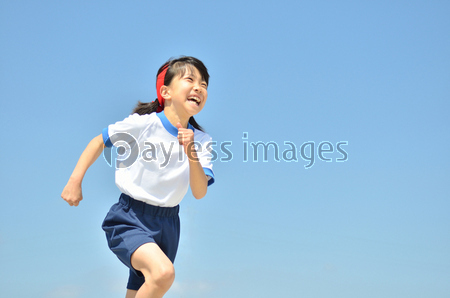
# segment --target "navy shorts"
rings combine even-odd
[[[130,268],[130,274],[127,286],[128,289],[137,290],[141,287],[145,280],[142,273],[131,266],[131,255],[142,245],[146,243],[156,243],[160,248],[173,263],[176,255],[178,246],[180,233],[179,206],[171,207],[161,207],[150,205],[140,201],[135,200],[126,194],[120,194],[119,202],[113,205],[107,215],[103,223],[102,227],[105,232],[109,247],[124,264]]]

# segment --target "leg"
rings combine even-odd
[[[131,263],[134,269],[141,271],[145,278],[145,282],[137,292],[135,298],[153,297],[162,297],[168,291],[174,280],[175,276],[174,268],[172,263],[168,257],[164,253],[155,243],[146,243],[138,248],[131,256]]]
[[[127,289],[126,296],[125,298],[135,298],[136,296],[137,291],[133,290]]]

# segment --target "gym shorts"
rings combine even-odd
[[[107,215],[102,225],[103,230],[105,231],[107,240],[109,247],[116,255],[130,270],[130,274],[127,286],[128,289],[137,290],[141,287],[145,280],[143,274],[139,271],[134,269],[131,264],[131,255],[142,245],[148,243],[156,243],[159,247],[173,263],[176,255],[179,241],[180,232],[179,205],[172,207],[160,207],[151,205],[134,199],[127,195],[122,193],[119,199],[119,202],[113,205]]]

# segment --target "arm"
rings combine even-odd
[[[191,155],[192,156],[188,155],[189,160],[190,182],[192,193],[196,199],[201,199],[206,195],[207,191],[207,187],[208,181],[203,168],[199,161],[198,156],[197,158],[197,153],[193,147],[194,146],[190,146],[191,148],[187,151],[191,151]]]
[[[95,161],[99,156],[103,150],[104,146],[102,135],[99,135],[91,140],[84,151],[80,157],[76,166],[70,177],[68,182],[62,192],[61,197],[71,206],[77,206],[82,199],[82,191],[81,187],[82,181],[87,170]]]
[[[189,162],[190,184],[191,189],[193,196],[197,199],[201,199],[206,195],[208,182],[207,177],[200,162],[196,151],[194,147],[194,132],[190,129],[186,129],[181,126],[181,124],[177,124],[178,132],[178,138],[181,145],[183,145],[185,153],[188,157]]]

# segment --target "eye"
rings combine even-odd
[[[201,86],[206,89],[208,88],[206,87],[208,87],[206,83],[202,83]]]

